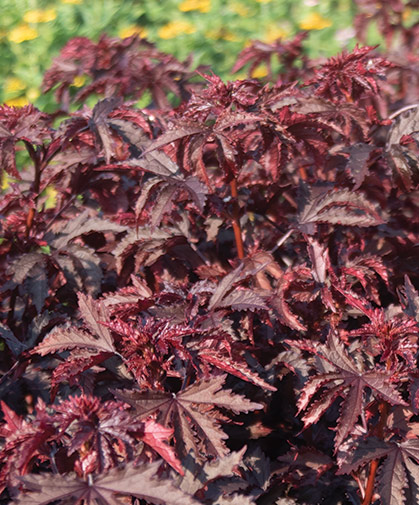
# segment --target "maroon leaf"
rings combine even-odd
[[[338,396],[344,399],[336,431],[335,442],[335,451],[337,451],[340,445],[353,430],[357,421],[363,410],[364,404],[364,391],[367,386],[373,394],[393,405],[407,405],[400,395],[395,386],[391,384],[391,373],[377,370],[362,370],[350,357],[346,352],[337,335],[333,331],[329,334],[327,345],[319,345],[306,347],[304,343],[292,342],[292,345],[308,350],[327,362],[333,367],[331,371],[325,374],[319,374],[309,379],[304,387],[298,402],[298,411],[307,410],[303,420],[306,428],[318,420]],[[313,397],[319,390],[323,391],[319,400],[309,405]]]
[[[322,223],[339,224],[349,226],[376,226],[385,222],[374,205],[369,202],[362,194],[343,189],[344,190],[330,191],[317,197],[311,199],[307,202],[298,219],[299,226],[305,233],[312,234],[316,223]]]
[[[20,140],[26,141],[31,144],[42,145],[43,140],[49,138],[48,117],[36,109],[31,105],[27,105],[21,108],[16,108],[3,105],[0,109],[0,165],[8,174],[19,179],[21,178],[20,174],[16,167],[15,154],[15,143]]]
[[[120,495],[135,497],[149,501],[157,505],[197,505],[199,502],[186,493],[177,488],[167,479],[159,479],[156,475],[159,464],[155,463],[141,466],[137,468],[131,464],[126,465],[124,469],[115,469],[86,481],[74,475],[61,476],[43,475],[36,475],[28,476],[22,479],[26,487],[33,490],[26,494],[21,494],[16,503],[20,505],[47,505],[59,499],[61,503],[67,503],[71,497],[73,504],[99,505],[119,505],[123,502],[116,497]]]
[[[407,499],[406,492],[406,488],[412,487],[411,481],[417,483],[419,458],[419,441],[416,439],[408,440],[401,442],[387,442],[371,437],[366,440],[359,441],[354,452],[350,457],[348,462],[343,465],[338,473],[348,473],[356,469],[374,459],[386,458],[380,468],[377,489],[382,501],[383,505],[391,505],[406,504],[413,505],[414,501]],[[417,500],[417,486],[416,489],[410,489],[413,496],[413,500]],[[415,460],[416,464],[412,463],[411,458]]]
[[[221,389],[226,378],[225,374],[221,376],[197,382],[176,394],[154,392],[150,391],[139,392],[133,391],[113,391],[116,396],[134,407],[140,419],[144,419],[153,414],[157,416],[157,421],[164,426],[173,426],[175,430],[176,445],[180,454],[187,454],[192,448],[196,455],[200,452],[197,445],[200,440],[208,452],[208,453],[218,457],[228,454],[228,450],[224,444],[226,436],[219,427],[219,422],[225,418],[214,410],[216,407],[231,410],[236,413],[250,411],[262,408],[261,404],[252,402],[239,395],[235,394],[230,390]]]

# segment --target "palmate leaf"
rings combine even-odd
[[[204,361],[213,365],[223,371],[225,371],[245,381],[250,382],[258,386],[271,391],[276,391],[276,388],[262,379],[254,372],[250,369],[245,359],[237,353],[233,353],[233,357],[226,352],[219,351],[215,349],[204,348],[203,350],[199,352],[199,358]]]
[[[379,94],[378,80],[384,77],[386,68],[389,68],[395,65],[380,57],[375,56],[372,52],[375,47],[366,46],[362,47],[357,46],[349,53],[345,51],[335,57],[329,58],[326,63],[314,69],[315,74],[315,78],[305,84],[317,84],[315,94],[333,101],[349,101],[348,97],[355,101],[365,94],[370,95]]]
[[[235,413],[247,412],[263,408],[263,405],[251,401],[240,395],[235,394],[230,390],[222,390],[226,378],[226,374],[201,381],[195,383],[176,394],[153,391],[113,391],[116,397],[126,402],[135,408],[139,419],[144,419],[152,415],[157,415],[157,421],[164,426],[174,426],[175,432],[176,446],[179,454],[186,455],[190,450],[199,455],[199,441],[206,448],[207,454],[221,457],[229,453],[223,441],[228,437],[219,427],[219,421],[227,419],[214,409],[221,408],[231,410]]]
[[[200,490],[205,488],[218,479],[232,477],[236,468],[242,463],[243,456],[247,449],[245,445],[239,452],[231,452],[230,454],[212,461],[206,461],[202,466],[198,464],[191,453],[182,461],[185,471],[183,476],[179,476],[176,480],[177,487],[190,494],[195,495]]]
[[[298,341],[289,341],[290,345],[295,346],[313,353],[332,366],[333,370],[325,374],[319,374],[309,379],[303,389],[298,402],[298,408],[299,412],[306,410],[303,420],[305,428],[317,422],[338,396],[343,397],[343,403],[341,409],[341,414],[338,420],[335,439],[335,450],[337,450],[346,437],[351,434],[358,419],[362,412],[364,404],[364,388],[369,388],[373,394],[393,405],[407,405],[396,388],[391,382],[391,373],[373,369],[367,370],[361,369],[346,352],[337,335],[332,330],[328,337],[327,344],[320,344],[314,345],[310,342]],[[310,403],[315,394],[322,390],[320,397],[317,401]]]
[[[138,217],[152,193],[159,193],[158,203],[153,207],[151,227],[158,226],[164,214],[172,210],[172,201],[180,191],[185,191],[198,208],[202,212],[205,204],[207,191],[204,185],[194,176],[185,177],[180,171],[178,166],[166,153],[155,150],[166,144],[183,137],[185,133],[180,129],[168,131],[152,143],[140,129],[129,121],[114,119],[111,124],[131,145],[137,155],[141,153],[139,157],[134,157],[122,165],[136,167],[156,176],[146,182],[137,201],[135,210]],[[200,131],[202,126],[198,129],[188,130],[190,134]]]
[[[234,284],[241,280],[243,277],[242,273],[243,265],[241,265],[223,278],[217,287],[210,299],[208,309],[211,311],[220,308],[230,307],[234,310],[252,310],[267,310],[268,308],[261,296],[249,289],[241,289],[232,291]]]
[[[92,130],[99,144],[102,144],[103,150],[105,157],[106,163],[109,163],[114,151],[114,140],[112,137],[112,133],[108,124],[107,125],[108,116],[112,111],[122,103],[122,99],[119,97],[113,97],[109,98],[106,98],[98,102],[94,107],[92,112],[92,116],[88,121],[89,128]]]
[[[377,490],[380,496],[382,505],[416,505],[419,496],[418,492],[419,478],[419,439],[410,439],[400,442],[391,441],[387,442],[371,437],[367,439],[358,441],[355,451],[349,457],[347,462],[342,465],[338,472],[339,474],[350,473],[366,463],[377,459],[386,458],[380,466]],[[412,463],[412,459],[418,464]]]
[[[102,302],[96,301],[86,295],[79,293],[79,308],[84,321],[86,325],[93,334],[77,328],[72,328],[56,327],[47,335],[41,343],[32,350],[33,353],[37,353],[44,356],[49,353],[60,351],[66,349],[83,348],[94,349],[97,351],[107,353],[116,353],[110,329],[99,323],[109,321],[109,316],[106,307]]]
[[[140,498],[157,505],[199,505],[198,501],[188,494],[175,487],[169,479],[157,479],[156,474],[160,463],[153,463],[136,468],[133,464],[127,464],[124,469],[115,469],[96,477],[87,482],[73,474],[64,476],[56,475],[32,475],[22,478],[25,486],[32,491],[26,494],[21,493],[17,500],[15,505],[47,505],[53,502],[76,505],[121,505],[126,502],[119,499],[118,496],[122,495]]]
[[[10,107],[3,104],[0,108],[0,176],[3,169],[12,176],[21,179],[21,175],[16,166],[15,153],[15,145],[17,141],[21,140],[38,145],[42,145],[44,139],[50,138],[50,132],[48,126],[48,117],[35,108],[31,105],[26,105],[20,108]]]
[[[101,283],[103,276],[99,255],[95,254],[94,250],[85,245],[73,244],[69,244],[63,249],[56,251],[52,254],[53,259],[57,262],[65,276],[69,285],[76,290],[85,291],[92,296],[96,296],[100,291]]]
[[[91,217],[90,212],[86,210],[75,218],[67,221],[65,226],[59,230],[56,230],[61,234],[51,241],[51,245],[58,249],[64,249],[71,240],[82,235],[83,234],[93,232],[112,232],[117,233],[127,231],[127,228],[116,223],[96,217]]]
[[[356,193],[346,189],[329,191],[316,197],[309,198],[301,212],[298,219],[298,226],[303,232],[311,235],[315,232],[317,223],[324,223],[337,224],[351,226],[376,226],[384,223],[384,220],[375,207],[365,196],[358,192]]]

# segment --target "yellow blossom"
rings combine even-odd
[[[82,4],[83,0],[61,0],[62,3],[67,4],[77,5]]]
[[[27,23],[44,23],[49,22],[55,19],[57,16],[56,8],[46,9],[47,10],[38,9],[27,11],[24,15],[23,20]]]
[[[246,6],[240,3],[236,2],[230,5],[229,8],[232,12],[242,17],[248,17],[250,14],[250,9]]]
[[[257,79],[265,77],[268,75],[268,70],[266,64],[261,64],[252,71],[251,76],[253,78]]]
[[[145,38],[147,35],[147,31],[144,27],[134,25],[130,25],[120,30],[118,34],[120,38],[124,39],[125,38],[131,37],[133,35],[137,35],[142,38]]]
[[[26,94],[27,99],[31,102],[33,102],[39,97],[40,93],[39,89],[35,88],[29,88]]]
[[[86,76],[84,75],[78,75],[74,77],[72,84],[72,86],[77,87],[81,87],[85,84],[86,80]]]
[[[8,36],[9,41],[16,43],[21,43],[25,41],[34,39],[38,37],[38,31],[33,28],[25,24],[22,24],[12,29],[9,33]]]
[[[24,82],[20,79],[16,77],[9,77],[6,81],[4,90],[7,95],[11,94],[15,92],[22,91],[26,89],[26,86]]]
[[[289,31],[282,27],[275,24],[272,24],[267,26],[266,33],[263,39],[266,43],[271,43],[275,41],[280,38],[283,39],[287,37],[289,35]]]
[[[44,191],[46,198],[44,205],[44,210],[52,209],[56,207],[57,203],[57,201],[58,191],[52,186],[47,186]]]
[[[159,37],[163,39],[171,39],[183,34],[190,34],[195,33],[196,29],[190,22],[184,21],[179,20],[177,21],[172,21],[168,23],[164,26],[159,29],[158,32]]]
[[[26,96],[22,96],[22,97],[13,98],[6,101],[5,102],[6,105],[16,107],[22,107],[26,105],[28,105],[29,102]]]
[[[211,7],[211,0],[183,0],[179,6],[179,10],[183,12],[194,11],[192,10],[197,10],[203,13],[206,13],[210,11]]]
[[[12,178],[7,172],[3,171],[1,181],[0,187],[2,191],[4,191],[8,189],[10,185],[10,183],[14,181],[15,179]]]
[[[273,0],[255,0],[259,3],[269,3]]]
[[[328,27],[332,25],[332,21],[328,19],[323,17],[317,12],[313,12],[309,14],[300,22],[299,27],[303,30],[320,30]]]

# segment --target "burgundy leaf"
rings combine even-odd
[[[154,392],[150,391],[139,392],[133,391],[114,392],[117,397],[135,407],[137,413],[140,419],[144,419],[153,414],[157,414],[157,421],[164,426],[174,426],[176,442],[179,453],[185,454],[192,449],[198,455],[197,444],[198,440],[202,441],[208,452],[215,456],[220,457],[229,453],[224,443],[226,436],[219,427],[219,422],[225,418],[215,411],[216,407],[231,410],[236,413],[250,411],[262,408],[261,404],[252,402],[239,395],[235,394],[230,390],[221,389],[226,378],[225,375],[197,382],[176,394]]]
[[[367,386],[373,394],[393,405],[407,405],[391,382],[391,374],[383,371],[367,370],[360,370],[358,365],[354,362],[346,352],[337,335],[333,331],[329,334],[327,345],[306,346],[297,342],[291,343],[303,349],[309,350],[331,365],[334,370],[324,374],[320,374],[309,379],[302,392],[298,403],[299,411],[306,409],[316,392],[323,391],[320,400],[310,405],[303,419],[306,427],[319,420],[337,396],[344,397],[335,437],[335,451],[352,431],[364,406],[364,390]]]
[[[72,498],[74,504],[99,505],[121,505],[122,501],[116,497],[122,495],[141,498],[157,505],[194,505],[200,503],[189,495],[177,488],[167,479],[160,479],[156,476],[159,464],[155,463],[141,466],[137,468],[131,464],[126,465],[124,469],[115,469],[96,477],[89,482],[85,481],[74,475],[61,476],[43,475],[34,475],[25,477],[23,481],[25,485],[31,492],[20,495],[16,503],[20,505],[47,505],[53,501],[58,500],[63,503],[68,503],[69,498]]]
[[[312,234],[313,226],[317,223],[325,223],[346,225],[353,226],[376,226],[385,222],[374,205],[369,202],[362,194],[343,189],[344,190],[331,191],[312,199],[307,202],[298,219],[299,226],[307,233]]]

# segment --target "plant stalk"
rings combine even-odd
[[[371,462],[365,493],[364,500],[362,501],[362,505],[370,505],[372,500],[374,489],[375,479],[380,459],[376,459]],[[386,424],[388,415],[388,405],[385,401],[381,401],[379,404],[380,417],[377,428],[377,436],[382,439],[383,437],[384,428]]]

